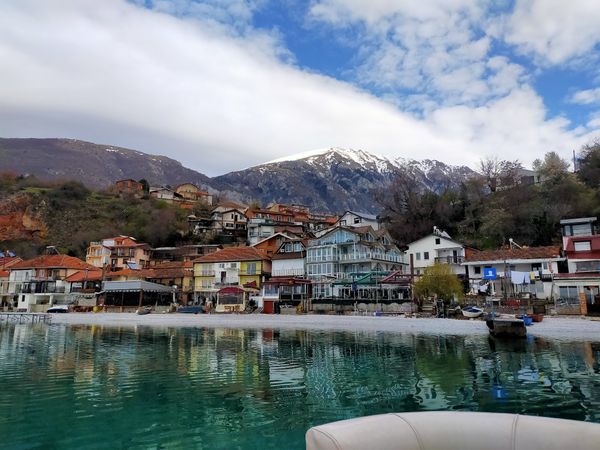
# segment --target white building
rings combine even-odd
[[[560,248],[555,246],[548,247],[541,247],[519,248],[469,252],[463,264],[466,268],[472,293],[486,294],[498,296],[515,296],[547,299],[552,297],[553,275],[558,273],[558,263],[566,259],[560,256]],[[493,277],[487,276],[494,273]]]
[[[408,258],[412,258],[413,267],[416,275],[422,274],[425,268],[437,263],[442,263],[450,265],[454,273],[461,275],[465,275],[465,267],[461,265],[464,262],[466,246],[462,243],[454,240],[445,232],[434,227],[433,233],[410,243],[407,252]]]
[[[380,230],[380,224],[377,216],[375,215],[359,212],[350,211],[346,211],[340,218],[336,223],[335,226],[355,227],[359,227],[370,226],[375,230]]]
[[[334,288],[337,283],[342,280],[353,280],[377,272],[381,273],[399,271],[406,272],[406,264],[403,253],[394,245],[388,233],[384,231],[377,232],[371,226],[353,227],[336,226],[328,230],[317,238],[309,241],[307,247],[307,257],[306,261],[308,278],[313,281],[313,297],[324,297],[337,296],[338,292]]]
[[[70,285],[65,278],[81,271],[97,272],[97,268],[74,257],[63,255],[44,255],[30,260],[22,261],[10,267],[9,284],[9,295],[16,295],[18,300],[17,309],[22,311],[33,312],[44,312],[51,306],[55,304],[66,304],[69,300],[68,296]]]

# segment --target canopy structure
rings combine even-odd
[[[165,306],[173,302],[173,298],[176,288],[142,280],[131,280],[129,281],[107,281],[103,283],[103,291],[99,293],[103,300],[103,305],[123,308],[128,307],[157,306]]]
[[[220,289],[218,292],[219,295],[231,295],[242,294],[247,291],[243,289],[238,287],[227,287]]]
[[[128,281],[107,281],[103,283],[103,292],[137,292],[141,291],[148,292],[165,292],[172,293],[176,289],[173,287],[141,280],[130,280]]]
[[[372,285],[381,284],[383,277],[389,276],[389,272],[385,271],[375,271],[364,274],[364,272],[360,273],[349,273],[350,278],[342,279],[334,282],[333,285],[351,285],[354,283],[357,285]]]

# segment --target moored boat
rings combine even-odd
[[[468,307],[461,310],[464,317],[471,318],[475,318],[479,317],[484,313],[483,309],[476,307]]]
[[[542,322],[543,318],[544,318],[544,314],[540,314],[534,313],[530,315],[533,321],[537,323]]]
[[[150,306],[146,306],[146,307],[139,308],[136,312],[137,315],[145,315],[150,314],[152,310]]]

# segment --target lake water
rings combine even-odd
[[[495,343],[486,337],[419,335],[376,332],[332,332],[297,330],[199,329],[183,328],[14,325],[0,325],[0,447],[20,449],[80,449],[84,448],[137,449],[229,449],[304,448],[304,433],[310,426],[347,418],[387,412],[438,410],[463,410],[520,413],[600,422],[600,343],[552,341],[532,338],[517,344]]]

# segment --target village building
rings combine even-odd
[[[179,195],[183,200],[194,202],[203,202],[210,206],[212,203],[212,196],[209,192],[201,190],[200,188],[195,185],[191,183],[185,183],[178,185],[175,189],[175,193]]]
[[[371,226],[375,230],[379,230],[381,227],[380,222],[377,216],[375,215],[359,212],[350,211],[346,211],[338,220],[335,225],[338,225],[348,227],[358,227]]]
[[[217,312],[238,312],[244,310],[252,296],[257,296],[260,291],[262,284],[271,274],[271,260],[267,255],[253,247],[229,247],[199,258],[194,261],[194,290],[196,299],[205,303],[210,302]]]
[[[151,248],[148,244],[137,242],[136,238],[125,236],[116,236],[118,237],[109,238],[96,242],[90,242],[86,254],[86,262],[91,265],[108,270],[117,270],[125,268],[141,268],[146,266],[150,260]]]
[[[10,267],[22,261],[22,259],[9,251],[0,251],[0,306],[7,309],[13,306],[13,295],[10,294],[9,286],[10,272]]]
[[[173,295],[173,300],[183,304],[194,303],[194,285],[193,262],[189,261],[172,261],[156,264],[150,267],[139,269],[132,269],[128,268],[105,274],[105,279],[109,281],[125,281],[144,280],[153,283],[169,287]]]
[[[285,242],[287,242],[293,239],[293,235],[291,236],[284,233],[276,233],[256,243],[251,246],[262,252],[268,256],[268,257],[272,257],[275,253],[281,246]]]
[[[407,267],[403,254],[393,242],[386,230],[376,231],[370,226],[356,227],[336,226],[326,231],[316,238],[309,240],[306,250],[307,277],[313,282],[313,299],[350,296],[356,293],[357,281],[363,281],[363,295],[374,297],[381,288],[378,284],[378,280],[394,272],[406,273]]]
[[[166,187],[160,186],[154,186],[149,188],[149,196],[156,199],[164,201],[168,203],[173,203],[176,199],[176,194],[174,190]]]
[[[223,248],[220,244],[191,244],[172,247],[160,247],[151,249],[151,257],[149,263],[150,267],[167,262],[180,261],[192,261],[197,258],[213,252]]]
[[[469,250],[464,244],[452,239],[446,232],[434,227],[433,232],[426,236],[416,240],[408,244],[407,254],[413,267],[413,271],[415,275],[421,275],[426,268],[436,263],[441,263],[449,265],[454,273],[461,277],[465,277],[465,266],[462,265],[466,254]]]
[[[471,293],[494,296],[506,299],[528,299],[532,298],[545,299],[552,298],[552,290],[554,275],[558,273],[560,263],[565,261],[558,246],[507,248],[503,249],[482,251],[475,251],[467,253],[463,264],[467,270],[467,274]]]
[[[272,277],[264,283],[262,297],[264,313],[295,313],[300,305],[304,311],[308,310],[311,296],[311,282],[307,279],[305,266],[306,242],[301,239],[292,239],[288,238],[282,241],[272,256]]]
[[[143,307],[152,307],[155,311],[164,312],[168,311],[175,300],[175,288],[143,280],[118,281],[105,281],[98,300],[98,306],[104,310],[110,312],[133,312]]]
[[[144,191],[144,185],[136,180],[130,179],[120,180],[116,181],[113,189],[116,193],[123,194],[135,195],[139,196],[143,195]]]
[[[563,241],[563,252],[567,259],[568,273],[560,273],[555,276],[554,281],[556,312],[560,314],[572,314],[590,316],[600,316],[600,235],[596,234],[596,217],[587,217],[585,218],[566,219],[560,221]]]
[[[68,277],[80,271],[96,272],[97,268],[82,261],[77,258],[65,255],[56,254],[52,255],[45,255],[16,263],[10,267],[9,284],[9,294],[17,297],[17,311],[44,312],[52,305],[70,303]]]
[[[219,208],[213,210],[211,217],[213,224],[213,229],[219,232],[231,232],[229,233],[242,232],[245,236],[247,229],[247,219],[243,210],[235,208],[229,209]]]

